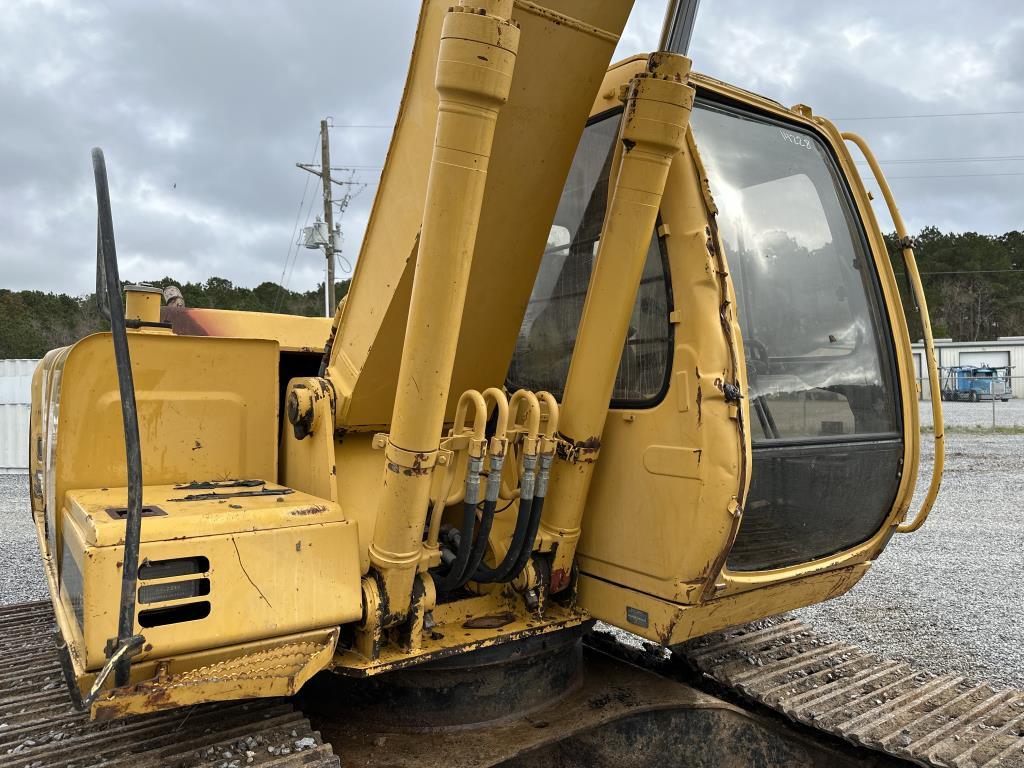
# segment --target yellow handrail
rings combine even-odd
[[[933,336],[925,297],[911,241],[888,184],[873,153],[863,138],[852,132],[842,132],[842,138],[855,144],[864,156],[878,184],[894,223],[906,268],[906,273],[918,307],[924,335],[924,349],[927,367],[934,428],[935,454],[931,480],[927,493],[918,512],[911,517],[912,522],[899,524],[896,530],[902,534],[917,531],[925,522],[933,506],[940,487],[944,463],[944,431],[938,370],[935,357]]]

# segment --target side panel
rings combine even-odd
[[[334,626],[360,618],[361,610],[356,550],[358,535],[354,522],[342,521],[215,536],[196,536],[183,527],[183,538],[141,544],[141,560],[163,561],[200,555],[209,561],[209,570],[174,580],[142,580],[136,627],[146,636],[147,646],[137,659],[162,658],[244,642],[261,640],[318,628]],[[61,598],[68,617],[75,617],[76,650],[84,670],[98,670],[106,660],[103,651],[107,639],[116,636],[123,546],[96,547],[84,543],[81,534],[65,512],[65,523],[71,525],[62,556]],[[146,601],[146,590],[172,586],[190,579],[204,582],[209,590],[192,600]],[[167,623],[151,624],[144,617],[168,613]],[[206,612],[191,617],[182,609],[206,605]],[[171,615],[173,610],[182,611],[180,619]]]
[[[180,483],[198,479],[253,478],[277,478],[277,385],[278,345],[272,341],[178,337],[167,334],[130,333],[129,340],[139,414],[144,480],[146,485]],[[54,486],[46,498],[46,514],[51,525],[57,523],[67,490],[126,485],[123,429],[117,380],[109,334],[98,334],[84,339],[67,350],[62,369],[43,377],[60,400],[42,416],[49,433],[57,432],[57,440],[47,439],[45,484]],[[49,553],[55,556],[62,550],[58,531],[53,531]],[[58,374],[60,389],[53,387]]]

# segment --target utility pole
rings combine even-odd
[[[326,317],[333,317],[337,307],[337,300],[335,286],[335,256],[341,253],[340,240],[340,225],[335,224],[334,205],[338,206],[338,219],[342,218],[350,202],[366,188],[366,183],[355,180],[356,168],[331,168],[330,161],[329,132],[331,126],[328,118],[320,121],[321,155],[321,165],[296,163],[296,166],[321,178],[323,194],[323,224],[326,228],[326,242],[321,241],[319,234],[320,230],[320,216],[315,226],[303,228],[300,244],[310,249],[324,249],[327,261],[327,274],[324,293]],[[332,194],[332,185],[337,185],[346,189],[339,202],[334,202]],[[348,179],[339,180],[331,177],[331,170],[348,172]],[[340,246],[335,247],[335,236]]]
[[[333,317],[337,305],[335,294],[335,271],[333,242],[334,232],[334,221],[331,184],[330,165],[329,133],[327,119],[320,121],[321,147],[321,175],[323,187],[323,200],[324,218],[327,228],[327,241],[325,247],[327,263],[326,295],[327,299],[327,317]]]

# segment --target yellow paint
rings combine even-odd
[[[282,479],[288,486],[330,501],[338,501],[338,486],[336,480],[336,473],[333,399],[330,390],[322,379],[311,378],[294,380],[289,383],[285,399],[286,414],[283,419],[280,459],[280,470]],[[296,426],[290,422],[292,407],[309,414],[309,434],[300,440],[296,436]],[[300,433],[308,428],[300,426]]]
[[[650,241],[673,159],[683,147],[695,91],[686,84],[691,62],[684,57],[670,54],[652,54],[645,70],[629,82],[619,137],[619,147],[610,182],[610,199],[565,386],[560,432],[575,450],[569,461],[556,461],[552,474],[552,490],[540,527],[543,551],[552,551],[552,590],[557,592],[567,586],[610,401]]]
[[[389,437],[383,462],[383,487],[374,534],[370,544],[370,560],[380,577],[365,588],[379,589],[387,612],[377,620],[389,626],[405,618],[419,562],[431,480],[444,421],[454,359],[496,122],[509,94],[519,41],[519,29],[510,19],[513,0],[496,0],[485,14],[461,5],[450,8],[442,23],[435,84],[439,96],[434,143],[424,205],[417,260]],[[445,312],[436,310],[444,302]]]
[[[329,628],[272,639],[180,656],[158,662],[142,662],[133,666],[130,686],[111,691],[92,705],[91,714],[94,719],[105,720],[215,701],[294,695],[314,675],[328,665],[336,646],[339,633],[337,628]],[[92,684],[92,675],[84,675],[81,682],[86,688]]]
[[[149,578],[140,573],[140,591],[148,586],[208,580],[208,595],[146,603],[141,591],[135,613],[209,601],[209,616],[196,620],[145,628],[137,619],[136,632],[146,637],[146,645],[138,660],[155,659],[339,625],[359,618],[362,609],[358,583],[357,531],[353,522],[345,520],[336,504],[298,492],[256,497],[229,497],[217,500],[177,501],[193,494],[230,493],[232,489],[180,490],[170,486],[146,486],[143,503],[164,513],[142,518],[141,562],[200,557],[209,561],[207,570],[166,578]],[[83,623],[73,620],[71,650],[82,670],[95,671],[104,664],[106,639],[116,635],[124,523],[107,511],[126,505],[127,493],[123,487],[68,492],[64,516],[65,543],[61,555],[61,597],[66,617],[83,616]],[[270,483],[266,490],[281,490],[280,486]],[[73,583],[80,573],[81,589]]]
[[[791,582],[781,582],[764,586],[751,593],[709,600],[693,606],[682,605],[583,575],[579,583],[580,600],[588,606],[594,617],[666,646],[675,645],[695,637],[834,598],[851,589],[867,571],[870,564],[864,563],[847,568],[831,571]]]
[[[896,530],[901,533],[915,532],[924,524],[938,495],[944,464],[944,432],[941,391],[933,337],[926,299],[910,238],[886,179],[871,149],[861,137],[852,133],[842,133],[843,138],[857,145],[866,159],[875,178],[878,183],[894,224],[916,303],[919,308],[923,329],[926,365],[928,370],[929,390],[933,420],[934,442],[934,457],[930,483],[920,509],[911,519],[910,523],[900,524]],[[916,370],[911,368],[911,375],[916,377]],[[918,397],[921,384],[917,381]]]
[[[175,334],[186,336],[207,336],[276,341],[283,352],[322,353],[330,333],[331,325],[330,318],[188,307],[162,307],[161,320],[171,324]]]
[[[162,291],[158,288],[142,285],[130,285],[125,288],[126,301],[125,316],[127,320],[136,320],[148,323],[156,323],[160,321],[160,315],[162,300]]]
[[[522,31],[510,94],[497,122],[476,234],[474,253],[446,411],[450,420],[461,392],[502,384],[554,213],[572,157],[633,2],[629,0],[547,0],[541,4],[517,3],[511,15]],[[434,85],[441,26],[451,0],[427,0],[422,3],[405,90],[374,205],[333,350],[328,375],[338,393],[339,427],[372,431],[385,429],[392,413],[427,188],[439,98]]]

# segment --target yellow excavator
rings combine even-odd
[[[660,51],[608,65],[633,4],[624,0],[424,0],[399,115],[351,288],[332,320],[190,308],[150,286],[120,284],[103,153],[93,153],[98,205],[97,297],[107,300],[112,330],[48,353],[35,372],[31,433],[31,501],[52,602],[0,610],[0,643],[11,663],[0,705],[0,751],[12,765],[339,765],[476,765],[834,765],[945,764],[947,749],[965,766],[1020,752],[1019,732],[990,720],[1020,698],[888,661],[813,634],[795,620],[767,618],[841,595],[859,582],[892,536],[920,528],[938,492],[943,452],[941,404],[929,322],[909,237],[869,147],[802,104],[789,107],[693,72],[684,53],[696,3],[670,3]],[[910,512],[921,454],[915,372],[896,274],[849,145],[865,156],[896,226],[905,274],[923,321],[935,442],[934,473],[918,510]]]

